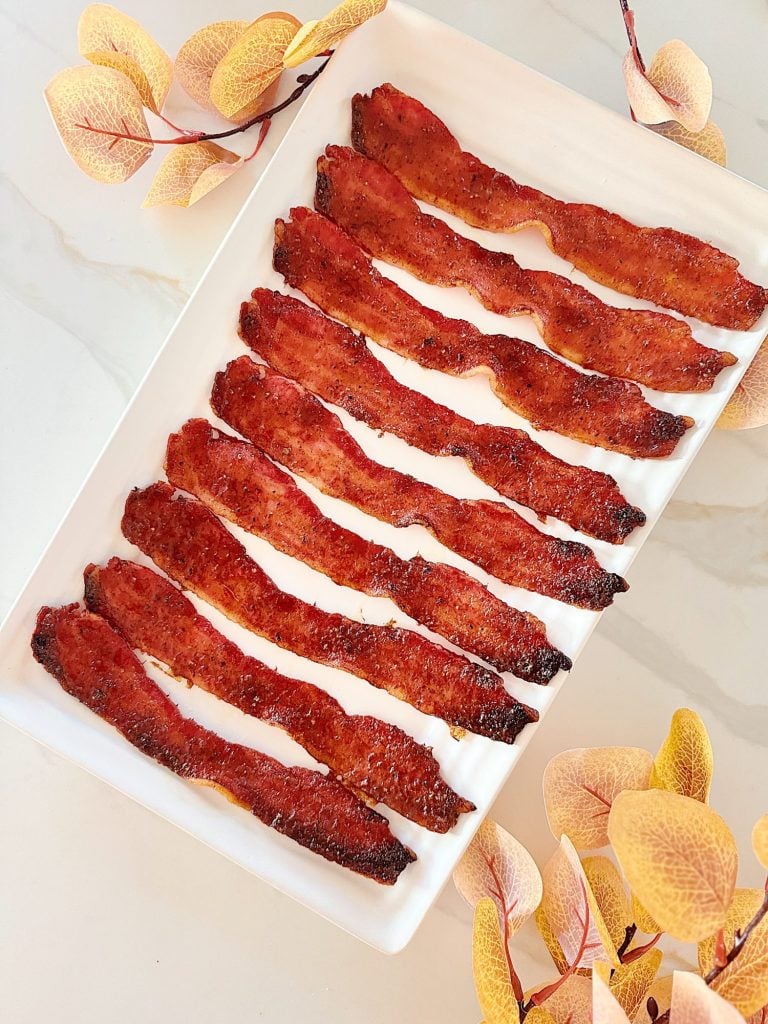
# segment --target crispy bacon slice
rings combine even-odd
[[[538,718],[537,712],[516,701],[505,690],[500,676],[406,629],[358,623],[339,614],[326,612],[280,590],[250,557],[239,542],[200,501],[184,496],[174,496],[174,488],[162,482],[134,492],[128,497],[122,523],[123,533],[181,586],[192,591],[251,631],[316,662],[347,670],[429,714],[439,716],[452,725],[511,744],[524,725]]]
[[[425,282],[445,286],[463,286],[491,311],[504,315],[531,314],[550,349],[581,366],[639,382],[654,389],[673,392],[710,390],[719,371],[737,361],[734,355],[698,344],[688,324],[665,313],[609,307],[588,290],[555,273],[521,268],[512,255],[487,249],[453,231],[444,221],[422,212],[401,182],[382,165],[345,147],[330,146],[318,161],[315,207],[349,233],[369,254],[405,269]]]
[[[339,583],[375,596],[389,597],[413,618],[502,671],[510,671],[529,681],[547,684],[559,669],[570,669],[570,660],[547,641],[544,624],[534,616],[517,611],[495,597],[476,580],[452,566],[431,563],[418,556],[406,562],[384,546],[366,540],[325,517],[288,474],[284,473],[253,444],[222,433],[203,420],[191,420],[168,440],[165,471],[171,483],[197,496],[216,514],[269,541],[275,548],[302,560]]]
[[[381,465],[368,458],[336,416],[300,385],[243,355],[216,376],[211,404],[218,415],[276,460],[325,491],[396,527],[420,523],[436,535],[444,544],[506,582],[596,611],[611,603],[615,593],[628,589],[624,579],[603,569],[587,545],[544,535],[504,503],[456,498],[396,470]]]
[[[635,527],[645,524],[645,514],[625,500],[612,476],[563,462],[534,442],[523,430],[475,423],[399,383],[372,352],[362,337],[294,298],[266,289],[255,289],[251,302],[241,304],[240,334],[244,341],[274,369],[296,380],[323,399],[341,407],[376,430],[389,431],[432,455],[464,457],[476,475],[503,495],[535,510],[540,516],[551,515],[588,534],[613,543],[621,543]]]
[[[173,584],[150,569],[113,557],[106,566],[89,565],[84,572],[86,607],[108,621],[134,647],[164,662],[173,674],[201,687],[246,713],[283,729],[315,758],[329,767],[332,776],[355,792],[387,806],[433,831],[445,832],[455,825],[460,814],[473,810],[475,806],[457,795],[442,779],[439,765],[430,750],[399,728],[370,716],[348,715],[334,698],[315,685],[286,677],[246,654],[214,628]]]
[[[357,243],[330,220],[304,207],[291,210],[291,222],[276,221],[274,265],[291,286],[298,288],[325,311],[391,349],[424,365],[459,377],[487,373],[494,391],[504,403],[540,428],[553,430],[572,438],[637,457],[661,457],[670,454],[693,421],[690,417],[672,415],[646,403],[637,384],[580,372],[529,343],[503,335],[484,335],[469,322],[451,319],[425,307],[389,279],[380,274]]]
[[[722,327],[740,330],[751,328],[767,306],[768,292],[739,274],[737,260],[695,237],[669,228],[640,227],[595,205],[564,202],[518,182],[463,150],[444,123],[420,102],[385,83],[368,96],[356,95],[352,102],[352,141],[357,150],[388,167],[414,196],[464,219],[468,224],[494,231],[511,232],[533,225],[541,230],[551,249],[597,281],[623,293],[642,298]]]
[[[267,824],[315,853],[381,883],[392,884],[415,856],[392,835],[386,819],[360,801],[351,791],[331,777],[300,767],[287,767],[267,755],[224,739],[186,718],[146,673],[125,640],[102,618],[73,604],[57,609],[42,607],[31,642],[34,656],[68,693],[75,697],[120,732],[134,746],[181,777],[212,786]]]

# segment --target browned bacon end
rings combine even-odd
[[[215,413],[281,463],[326,491],[393,525],[402,527],[417,523],[431,530],[445,545],[506,582],[597,611],[611,603],[615,593],[628,589],[624,579],[603,569],[587,545],[548,536],[524,520],[514,510],[499,502],[458,499],[401,472],[381,465],[368,458],[336,416],[300,385],[243,355],[217,375],[211,400]]]
[[[430,751],[399,728],[368,715],[348,715],[333,697],[310,683],[286,677],[246,654],[214,628],[175,585],[149,568],[114,557],[104,566],[89,565],[84,572],[86,607],[105,618],[130,644],[166,664],[173,674],[201,687],[246,713],[283,729],[315,758],[329,767],[331,775],[354,791],[375,802],[380,802],[433,831],[446,832],[456,823],[460,814],[473,810],[475,806],[457,795],[441,778],[439,764]]]
[[[551,249],[597,281],[626,294],[643,298],[722,327],[745,331],[753,326],[768,304],[768,291],[746,279],[738,270],[738,261],[704,241],[670,228],[640,227],[595,205],[567,203],[518,182],[463,150],[445,124],[419,101],[386,84],[374,89],[370,96],[356,95],[352,102],[352,140],[355,148],[393,172],[413,195],[458,216],[474,226],[505,233],[533,225],[541,229]]]
[[[464,286],[493,312],[508,316],[531,314],[551,350],[586,368],[635,381],[660,391],[704,391],[710,389],[721,370],[737,361],[732,354],[703,346],[694,339],[689,324],[661,312],[617,308],[606,304],[588,290],[557,274],[522,268],[511,254],[489,250],[452,230],[444,221],[422,212],[400,181],[384,167],[347,147],[329,146],[319,159],[315,206],[353,237],[371,255],[404,268],[423,281],[444,286]]]
[[[670,454],[694,420],[658,409],[646,402],[638,385],[625,381],[581,372],[529,343],[507,335],[484,335],[470,322],[451,319],[425,306],[378,272],[358,243],[327,218],[307,208],[295,208],[289,222],[276,221],[273,264],[291,286],[301,290],[324,311],[363,332],[381,344],[428,367],[459,377],[481,373],[489,377],[492,388],[504,403],[539,428],[553,430],[568,437],[636,457],[663,457]]]
[[[388,548],[366,540],[326,518],[289,475],[267,458],[255,445],[221,432],[204,420],[191,420],[169,438],[165,466],[169,482],[195,495],[215,513],[264,538],[281,551],[298,558],[332,578],[337,583],[376,596],[390,597],[411,617],[502,671],[510,671],[531,682],[548,683],[558,670],[570,668],[570,660],[547,641],[545,627],[535,616],[512,609],[493,595],[475,579],[453,567],[416,557],[404,561]]]
[[[34,656],[63,688],[113,727],[142,752],[184,778],[213,785],[266,824],[323,857],[384,884],[392,884],[415,856],[391,834],[387,820],[359,800],[351,791],[332,778],[302,767],[288,767],[254,749],[228,742],[184,716],[147,674],[125,640],[102,618],[74,604],[56,609],[41,608],[31,643]]]
[[[247,345],[276,370],[296,380],[322,398],[344,409],[376,430],[388,431],[432,455],[463,457],[478,477],[502,494],[532,509],[541,516],[554,516],[581,531],[602,540],[620,544],[636,527],[644,525],[645,513],[627,502],[612,476],[561,461],[531,439],[523,430],[487,424],[477,424],[396,381],[360,335],[296,299],[261,287],[252,293],[252,301],[241,305],[240,334]]]
[[[246,628],[308,659],[350,672],[429,714],[441,717],[450,724],[510,744],[526,724],[538,718],[537,712],[515,700],[505,689],[501,677],[413,632],[400,628],[359,623],[337,613],[329,613],[279,589],[247,553],[244,547],[199,500],[175,494],[172,485],[157,483],[143,490],[134,490],[127,499],[122,524],[123,533],[173,579]]]

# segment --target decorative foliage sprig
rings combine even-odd
[[[304,24],[285,12],[270,12],[252,22],[224,21],[205,26],[183,44],[174,62],[138,22],[107,4],[92,4],[83,12],[78,28],[78,50],[90,64],[63,70],[48,84],[44,96],[66,150],[82,170],[99,182],[120,183],[131,177],[147,161],[156,146],[171,147],[154,178],[143,205],[192,205],[230,176],[258,153],[274,116],[298,99],[322,72],[333,49],[353,29],[385,8],[387,0],[345,0],[322,19]],[[229,128],[214,132],[178,128],[162,113],[174,74],[194,102],[232,122]],[[299,74],[296,87],[284,101],[275,104],[277,88],[284,70],[295,68],[317,57],[327,58],[309,74]],[[220,146],[218,141],[258,127],[257,143],[249,156],[243,157]],[[149,132],[145,109],[176,134],[157,137]]]
[[[768,1024],[768,880],[765,889],[736,889],[738,854],[733,836],[723,819],[707,805],[714,763],[709,738],[699,715],[684,708],[674,715],[668,736],[655,758],[645,750],[627,747],[569,750],[554,758],[545,770],[543,785],[548,822],[560,845],[541,873],[523,846],[493,821],[484,822],[453,875],[458,890],[474,908],[473,961],[476,989],[486,1024],[741,1024]],[[526,991],[513,962],[512,938],[532,914],[558,973],[551,983]],[[697,945],[698,971],[663,973],[664,953],[659,944],[664,936]],[[768,870],[768,818],[766,814],[755,826],[752,842],[757,861]],[[589,854],[584,852],[611,845],[613,855]]]

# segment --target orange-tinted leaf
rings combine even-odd
[[[547,864],[543,872],[544,890],[541,909],[569,965],[581,968],[589,968],[597,960],[606,960],[614,965],[618,964],[615,949],[575,849],[567,836],[563,836],[558,849]]]
[[[590,856],[582,859],[582,866],[615,948],[619,948],[626,936],[626,930],[632,923],[632,919],[629,902],[622,878],[613,862],[604,856]]]
[[[602,973],[594,969],[592,976],[592,995],[593,1003],[592,1012],[594,1024],[630,1024],[629,1018],[612,993]]]
[[[592,1024],[592,981],[590,977],[578,975],[572,975],[551,995],[541,1005],[550,1015],[556,1024]],[[541,986],[537,992],[545,987]]]
[[[540,934],[549,952],[555,966],[560,974],[563,975],[569,966],[566,958],[543,910],[540,904],[535,913],[534,919]]]
[[[478,1001],[483,1012],[486,1024],[519,1024],[519,1009],[512,986],[502,937],[499,926],[496,904],[491,898],[482,898],[475,908],[473,935],[473,972]]]
[[[191,206],[224,181],[243,165],[243,158],[211,142],[200,142],[173,147],[160,166],[142,205],[148,207],[164,205]]]
[[[607,843],[607,824],[611,805],[617,794],[626,789],[645,789],[649,786],[653,757],[648,751],[630,747],[605,747],[568,750],[552,758],[545,770],[543,780],[544,798],[550,829],[557,840],[563,834],[567,834],[577,849],[591,849],[603,846]]]
[[[300,27],[300,22],[290,14],[275,12],[259,18],[241,35],[215,68],[210,81],[210,99],[218,110],[227,117],[245,119],[245,112],[258,112],[259,101],[266,89],[278,79],[283,69],[283,56],[288,45]]]
[[[629,1018],[633,1019],[639,1010],[644,1006],[647,995],[655,979],[664,957],[660,950],[653,948],[637,959],[620,965],[613,973],[609,985],[612,994]]]
[[[203,108],[214,111],[216,108],[210,98],[210,80],[216,67],[235,43],[243,34],[250,24],[246,21],[221,21],[205,26],[187,39],[178,52],[175,63],[175,71],[180,83],[191,98]]]
[[[78,26],[78,44],[80,53],[95,64],[112,67],[128,76],[136,87],[145,106],[157,114],[162,108],[172,81],[173,64],[165,52],[137,21],[108,4],[92,4],[83,11]]]
[[[149,156],[153,148],[151,143],[121,139],[102,132],[114,132],[147,138],[148,130],[140,97],[134,86],[123,74],[110,68],[89,65],[64,70],[52,79],[45,91],[48,106],[63,143],[72,158],[84,172],[98,181],[111,184],[123,182],[133,175]]]
[[[694,973],[675,971],[673,977],[670,1020],[675,1024],[744,1024],[742,1015],[732,1006],[706,985],[703,979]]]
[[[659,1016],[670,1009],[673,978],[671,974],[657,978],[648,990],[634,1019],[634,1024],[654,1024],[647,1009],[648,998],[653,998],[656,1004]]]
[[[735,390],[718,421],[717,426],[722,429],[746,429],[759,427],[768,423],[768,337],[766,337],[758,351]]]
[[[695,132],[689,131],[676,122],[668,122],[650,126],[656,133],[661,135],[721,166],[726,166],[727,158],[727,150],[724,136],[721,130],[714,122],[709,120],[701,131]]]
[[[509,935],[513,935],[538,906],[542,895],[542,880],[535,863],[523,846],[495,822],[485,819],[454,872],[454,881],[459,892],[472,907],[482,898],[489,896],[496,902],[499,912],[500,925],[503,932],[505,915]]]
[[[671,40],[659,49],[645,73],[640,69],[631,50],[625,56],[623,67],[626,88],[631,108],[639,121],[649,125],[675,120],[690,132],[700,132],[707,123],[712,101],[712,83],[707,67],[687,45],[679,40]]]
[[[690,709],[684,708],[676,711],[673,716],[669,733],[655,759],[651,779],[651,787],[677,793],[707,803],[709,795],[713,770],[713,753],[708,733],[699,715]]]
[[[688,797],[661,790],[649,790],[645,792],[624,792],[615,799],[611,812],[608,833],[621,868],[633,892],[662,929],[682,941],[697,942],[710,935],[723,925],[733,894],[738,864],[738,853],[733,835],[721,817],[705,805]]]
[[[740,1010],[745,1017],[757,1012],[768,1002],[768,915],[752,931],[743,948],[735,958],[712,983],[712,988]],[[736,929],[743,929],[753,918],[763,903],[764,891],[757,889],[736,890],[725,924],[725,947],[727,951],[733,947]],[[714,939],[700,944],[699,955],[702,971],[711,969],[714,964]]]
[[[292,68],[334,47],[348,34],[362,23],[384,10],[387,0],[345,0],[332,10],[323,19],[306,23],[295,36],[284,55],[284,67]]]
[[[663,930],[658,925],[649,913],[645,909],[637,898],[633,892],[630,899],[631,909],[631,913],[633,921],[639,930],[649,935],[655,935]]]
[[[748,1018],[747,1024],[768,1024],[768,1004],[766,1006],[757,1011]]]
[[[755,855],[762,867],[768,870],[768,814],[764,814],[756,823],[752,832],[752,844]]]

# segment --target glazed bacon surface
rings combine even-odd
[[[503,495],[530,508],[542,516],[550,515],[593,537],[619,544],[638,526],[645,524],[645,513],[627,502],[611,475],[565,463],[534,442],[522,429],[475,423],[396,381],[359,335],[298,300],[267,289],[255,289],[250,302],[241,305],[240,334],[247,345],[277,371],[296,380],[318,396],[338,406],[375,429],[394,433],[409,443],[435,456],[462,456],[479,478]]]
[[[319,160],[315,207],[338,224],[375,257],[403,268],[425,282],[445,286],[464,286],[490,310],[503,315],[531,314],[549,348],[575,363],[613,376],[627,378],[655,389],[672,392],[704,391],[711,388],[719,371],[737,362],[735,356],[698,344],[688,324],[665,313],[609,307],[586,289],[553,272],[522,269],[512,255],[489,250],[453,231],[445,222],[422,212],[403,184],[382,165],[345,147],[329,146]]]
[[[329,493],[388,523],[401,527],[416,523],[426,526],[445,545],[504,581],[595,611],[610,605],[615,593],[628,589],[624,579],[603,569],[588,546],[543,534],[503,503],[480,500],[457,499],[404,473],[381,465],[368,458],[336,416],[300,385],[243,355],[216,376],[211,402],[216,414],[284,466]]]
[[[384,546],[366,540],[324,516],[294,481],[252,444],[214,429],[206,420],[191,420],[169,438],[165,468],[170,483],[199,497],[216,514],[261,537],[281,551],[298,558],[341,584],[375,596],[389,597],[411,617],[502,671],[509,671],[526,680],[542,684],[549,682],[559,669],[570,669],[570,660],[547,641],[545,627],[535,616],[510,608],[469,575],[449,565],[432,563],[418,556],[406,561]]]
[[[311,660],[351,672],[430,715],[436,715],[452,725],[511,744],[522,728],[539,715],[507,694],[500,676],[406,629],[359,623],[337,613],[328,613],[281,590],[248,555],[240,543],[199,500],[174,494],[174,487],[159,482],[143,490],[134,490],[128,497],[122,522],[123,534],[184,588],[192,591],[233,620],[273,642]]]
[[[348,715],[333,697],[310,683],[285,677],[244,653],[216,629],[172,583],[147,567],[113,557],[106,566],[89,565],[85,571],[85,597],[87,608],[108,621],[133,646],[162,661],[176,677],[181,677],[240,709],[247,714],[282,728],[317,760],[329,767],[332,777],[375,803],[381,802],[419,824],[438,832],[446,832],[456,823],[460,814],[473,810],[475,806],[458,796],[442,779],[439,765],[430,750],[399,728],[370,716]]]
[[[451,319],[426,307],[377,271],[360,245],[329,219],[307,208],[295,208],[288,223],[278,219],[275,230],[274,266],[291,286],[300,289],[325,312],[366,333],[370,338],[424,366],[459,377],[487,373],[493,390],[504,403],[539,428],[553,430],[568,437],[637,457],[662,457],[670,454],[694,420],[657,409],[646,402],[638,386],[629,382],[581,372],[527,342],[504,335],[484,335],[470,322]]]
[[[616,214],[591,204],[567,203],[518,182],[464,150],[443,122],[419,101],[386,84],[374,89],[371,96],[356,95],[352,102],[352,141],[357,150],[387,167],[414,196],[458,216],[471,225],[498,232],[512,232],[533,225],[541,230],[551,249],[593,279],[620,292],[645,299],[718,326],[739,330],[750,329],[766,307],[768,292],[739,273],[737,259],[688,234],[663,227],[639,227]]]
[[[392,885],[415,856],[394,837],[385,818],[359,800],[349,789],[330,777],[302,767],[287,767],[278,761],[251,748],[227,741],[184,716],[160,688],[149,678],[126,641],[102,618],[73,604],[55,609],[45,607],[40,610],[32,640],[33,655],[64,689],[115,728],[140,751],[184,778],[209,784],[264,822],[313,852],[379,882]]]

